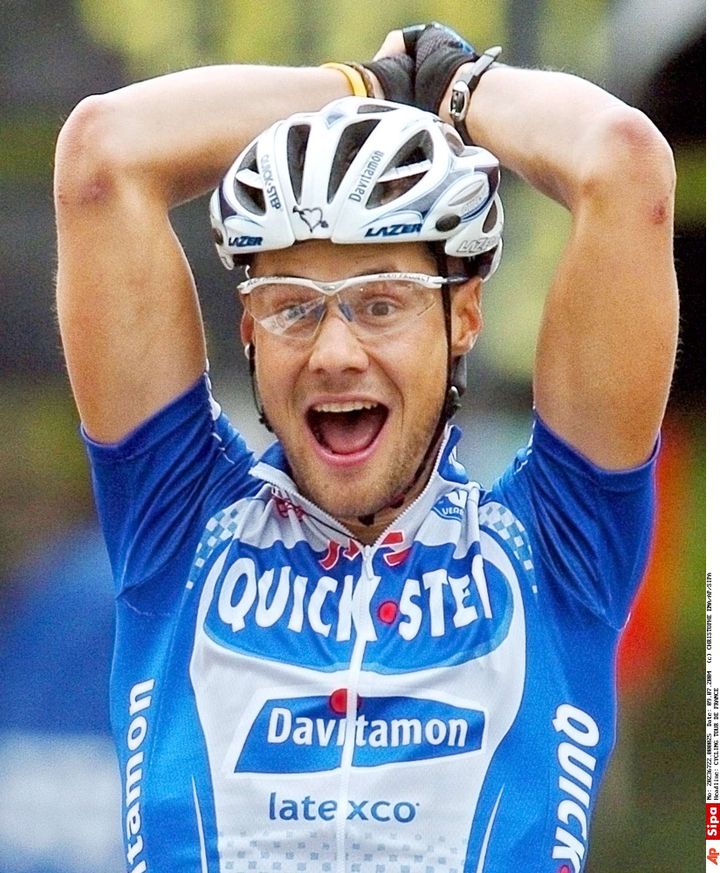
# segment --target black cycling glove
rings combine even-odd
[[[417,107],[437,114],[444,96],[458,68],[464,64],[476,60],[479,56],[472,46],[454,31],[446,26],[434,22],[424,27],[416,26],[403,29],[403,34],[408,52],[414,54],[415,77],[414,88],[415,103]]]
[[[374,61],[364,63],[363,66],[374,73],[383,88],[384,99],[398,103],[409,104],[414,104],[414,91],[413,84],[414,62],[412,56],[404,55],[394,55]]]

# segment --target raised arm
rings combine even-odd
[[[116,441],[185,389],[203,372],[206,356],[200,312],[190,269],[167,216],[171,208],[212,188],[243,146],[270,123],[295,111],[314,110],[350,91],[346,78],[338,70],[220,66],[185,71],[142,82],[102,96],[90,96],[76,107],[61,131],[56,152],[55,193],[58,236],[57,305],[62,338],[73,391],[86,431],[100,441]]]
[[[466,123],[473,140],[495,153],[504,164],[545,194],[565,205],[572,214],[572,229],[545,304],[536,357],[534,392],[537,411],[550,427],[598,465],[614,470],[637,464],[649,457],[664,412],[674,366],[678,315],[677,290],[672,251],[673,227],[674,164],[669,146],[647,117],[589,82],[567,74],[497,66],[486,72],[472,98]],[[441,113],[448,120],[448,92]]]

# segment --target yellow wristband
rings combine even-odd
[[[368,92],[362,76],[357,70],[347,64],[332,62],[322,64],[323,68],[335,69],[343,73],[349,82],[353,95],[359,97],[368,97]]]

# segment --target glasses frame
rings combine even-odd
[[[304,277],[282,276],[263,276],[246,279],[236,287],[242,298],[248,296],[256,289],[271,283],[293,286],[308,287],[328,298],[337,296],[344,290],[372,281],[401,282],[413,282],[431,290],[440,290],[445,286],[459,285],[468,281],[468,277],[457,275],[445,277],[411,272],[384,272],[359,275],[332,281],[322,281]],[[305,337],[293,337],[271,330],[263,324],[266,319],[256,317],[248,306],[247,310],[253,320],[270,333],[286,340],[306,342],[314,339],[327,313],[327,306],[318,321],[313,333]],[[350,325],[354,325],[354,321],[347,316],[340,301],[339,307],[345,321]],[[377,333],[379,338],[384,333]]]

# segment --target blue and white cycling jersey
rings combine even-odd
[[[460,431],[449,427],[435,470],[423,493],[372,546],[361,545],[337,522],[297,493],[277,444],[257,462],[214,402],[205,379],[115,447],[89,443],[97,500],[117,586],[117,637],[112,682],[113,723],[123,778],[124,826],[128,871],[267,873],[476,873],[580,873],[586,858],[589,819],[614,737],[614,653],[647,554],[652,508],[652,462],[632,471],[612,473],[595,468],[536,420],[531,443],[489,491],[469,481],[455,454]]]

